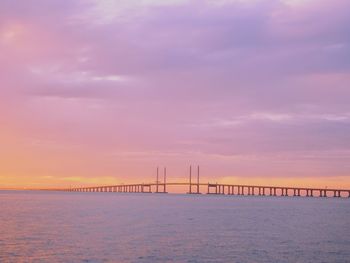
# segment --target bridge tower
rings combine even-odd
[[[193,186],[192,179],[192,166],[190,166],[189,175],[189,190],[188,194],[200,194],[199,188],[200,184],[199,177],[199,166],[197,166],[197,181]],[[196,187],[196,191],[194,192],[192,192],[192,186]]]

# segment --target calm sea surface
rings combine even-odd
[[[350,199],[292,198],[248,197],[145,194],[97,193],[69,193],[18,191],[0,191],[0,262],[226,262],[350,262]]]

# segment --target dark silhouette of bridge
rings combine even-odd
[[[156,183],[125,184],[83,187],[76,187],[65,189],[55,189],[57,190],[73,192],[101,192],[124,193],[159,193],[166,194],[168,186],[184,186],[189,188],[187,194],[202,194],[201,189],[206,189],[206,194],[223,195],[252,196],[281,196],[286,197],[290,196],[299,197],[303,196],[304,197],[350,197],[350,190],[342,189],[315,188],[307,187],[268,186],[258,185],[227,184],[209,183],[200,183],[199,176],[199,165],[197,168],[196,181],[192,181],[192,166],[190,166],[189,175],[189,182],[167,182],[167,171],[164,167],[163,174],[163,181],[159,181],[159,168],[157,168]]]

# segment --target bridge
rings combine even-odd
[[[124,193],[159,193],[166,194],[168,186],[184,186],[188,188],[187,194],[202,194],[201,190],[205,189],[206,194],[220,195],[253,196],[281,196],[286,197],[290,196],[301,197],[338,197],[336,198],[346,197],[350,198],[350,190],[344,189],[313,188],[309,187],[297,187],[258,185],[227,184],[209,183],[200,183],[199,176],[199,165],[197,168],[197,177],[195,183],[192,179],[192,167],[190,167],[189,174],[189,180],[186,182],[167,182],[166,173],[166,168],[164,168],[163,177],[163,181],[159,181],[159,170],[157,167],[157,174],[155,183],[126,184],[82,187],[77,187],[65,189],[60,189],[61,191],[78,192],[101,192]]]

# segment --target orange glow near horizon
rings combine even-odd
[[[141,178],[131,181],[126,178],[122,178],[118,179],[112,176],[86,177],[77,176],[61,177],[56,178],[51,176],[41,176],[38,180],[33,182],[32,177],[20,176],[13,177],[11,176],[0,176],[1,184],[0,189],[31,189],[54,188],[86,187],[95,186],[130,184],[151,183],[155,183],[155,178]],[[239,185],[273,186],[322,188],[320,189],[328,188],[343,189],[347,190],[350,189],[350,180],[346,177],[307,178],[274,178],[258,177],[248,178],[233,176],[235,177],[226,177],[215,180],[214,177],[210,178],[201,178],[200,183],[213,183]],[[187,191],[187,187],[179,186],[169,186],[169,192],[179,193],[183,193]],[[174,180],[168,177],[167,182],[188,182],[188,178],[184,177],[183,180],[180,179]]]

